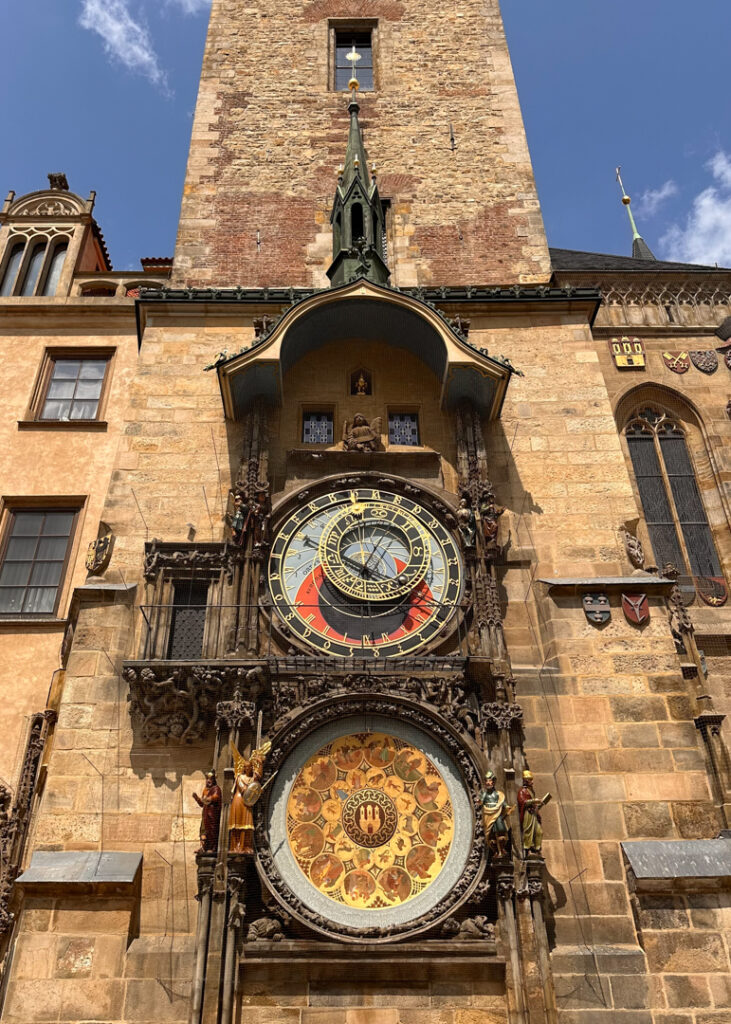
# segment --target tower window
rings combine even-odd
[[[356,30],[348,29],[335,29],[335,66],[334,87],[336,91],[344,91],[348,89],[348,83],[355,74],[362,91],[370,91],[374,89],[372,30],[365,30],[361,29]],[[360,57],[359,61],[348,59],[348,55],[353,53],[353,48]]]
[[[0,296],[10,296],[13,292],[14,287],[18,272],[22,259],[25,246],[25,242],[18,242],[12,245],[0,286]]]
[[[419,446],[418,414],[414,413],[389,413],[388,421],[389,433],[389,444],[415,446]]]
[[[26,270],[20,294],[25,297],[34,295],[36,287],[45,256],[47,242],[38,242],[33,248]]]
[[[303,428],[302,441],[307,444],[332,444],[334,439],[333,424],[333,414],[329,412],[306,412],[303,418]]]

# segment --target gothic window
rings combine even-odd
[[[358,80],[361,90],[369,91],[374,89],[372,29],[335,29],[335,72],[334,87],[336,91],[344,91],[348,89],[348,83],[354,75]],[[355,60],[348,60],[348,54],[353,54],[353,48],[361,59]]]
[[[26,266],[20,294],[26,297],[34,295],[45,257],[47,242],[44,240],[36,243],[32,248],[29,260]]]
[[[103,425],[101,417],[105,403],[106,386],[113,349],[84,348],[80,349],[51,349],[46,352],[32,401],[28,420],[23,421],[26,425],[31,422],[79,423],[95,421]]]
[[[42,293],[45,296],[54,296],[58,287],[68,247],[66,240],[58,243],[54,246],[46,272]]]
[[[12,295],[25,247],[25,242],[16,242],[11,248],[0,285],[0,296],[4,297]]]
[[[71,537],[77,514],[77,509],[16,508],[11,511],[0,571],[0,615],[28,616],[35,615],[53,615],[56,609]]]
[[[307,444],[332,444],[334,439],[333,424],[333,414],[329,412],[306,412],[303,417],[303,426],[302,441]]]
[[[696,578],[713,577],[720,578],[723,574],[689,454],[684,428],[660,410],[648,408],[639,412],[626,428],[625,433],[650,538],[658,567],[671,562],[681,572]]]
[[[389,413],[388,421],[389,435],[389,444],[415,446],[419,446],[418,415],[414,413]]]

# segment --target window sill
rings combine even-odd
[[[107,421],[101,420],[79,420],[69,421],[39,420],[26,419],[17,421],[19,430],[31,430],[35,429],[44,430],[67,430],[101,432],[107,431],[108,427]]]
[[[56,629],[61,630],[65,629],[68,623],[68,619],[46,616],[22,616],[14,617],[10,615],[0,614],[0,633],[5,633],[15,631],[29,632],[32,628],[38,628],[46,630],[52,630]]]

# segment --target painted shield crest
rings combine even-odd
[[[621,596],[621,603],[624,614],[627,621],[634,625],[640,625],[649,619],[650,615],[648,598],[646,594],[640,593],[631,593],[627,594],[623,593]]]
[[[696,350],[689,353],[693,365],[700,371],[707,374],[714,374],[718,368],[718,358],[715,350]]]
[[[99,574],[105,570],[110,560],[112,548],[112,533],[108,532],[89,544],[85,561],[85,565],[89,574]]]
[[[712,607],[719,607],[725,604],[728,598],[728,589],[724,577],[695,577],[694,581],[697,592],[705,603]]]
[[[681,374],[686,373],[690,367],[690,358],[688,352],[684,351],[680,352],[675,352],[667,351],[662,353],[662,357],[665,364],[669,369],[676,373]]]
[[[599,592],[583,594],[582,603],[585,614],[588,621],[593,624],[598,625],[604,624],[610,620],[611,616],[611,610],[608,597],[606,593]]]
[[[261,795],[262,789],[261,784],[257,781],[252,781],[246,788],[243,794],[243,801],[245,805],[250,807],[256,804]]]
[[[731,349],[729,349],[725,354],[725,362],[728,369],[731,370]]]

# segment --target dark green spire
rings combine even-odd
[[[331,216],[333,235],[333,261],[327,272],[333,287],[362,277],[382,285],[387,282],[390,274],[384,260],[385,219],[373,171],[373,181],[368,171],[368,159],[358,118],[357,85],[352,90],[348,107],[350,124],[344,165],[340,169]]]

